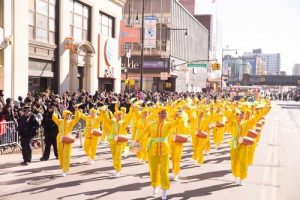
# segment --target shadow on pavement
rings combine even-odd
[[[13,162],[15,163],[10,163],[2,164],[0,165],[0,169],[6,169],[20,166],[20,163],[22,162]]]
[[[222,190],[230,188],[237,187],[237,185],[236,184],[228,183],[222,183],[224,184],[220,184],[207,187],[197,189],[193,190],[188,190],[182,193],[176,194],[174,194],[168,195],[168,199],[171,199],[177,197],[181,197],[181,199],[188,199],[193,197],[197,197],[211,195],[213,192]]]
[[[37,194],[45,192],[50,192],[48,191],[54,190],[58,188],[62,189],[65,188],[71,188],[80,185],[84,183],[91,182],[95,182],[103,180],[113,179],[115,177],[107,176],[107,175],[105,176],[97,177],[85,179],[78,180],[74,181],[64,182],[57,184],[50,185],[46,186],[37,187],[25,190],[18,192],[18,194],[24,193]],[[0,196],[0,200],[1,198],[2,197],[9,196],[17,193],[9,193],[11,194],[7,194]],[[37,177],[40,178],[46,178],[50,176],[45,176],[43,177]],[[32,177],[31,179],[32,181],[34,179]],[[37,179],[36,179],[33,181],[37,181]],[[61,178],[63,178],[62,176]],[[58,176],[57,177],[58,179]]]
[[[56,175],[44,175],[42,176],[30,177],[17,179],[8,181],[2,181],[1,180],[0,185],[9,185],[13,184],[26,183],[28,181],[36,181],[44,179],[49,179],[54,180],[56,177]]]
[[[213,164],[221,163],[221,162],[230,160],[230,156],[226,156],[226,157],[217,158],[213,159],[209,159],[204,161],[205,164],[210,163],[215,163]]]
[[[62,199],[70,197],[74,197],[80,195],[84,195],[89,196],[98,195],[98,196],[90,198],[84,198],[87,200],[91,200],[103,198],[117,192],[122,192],[135,191],[140,190],[145,187],[149,187],[150,183],[148,182],[144,182],[146,183],[137,183],[129,184],[113,188],[105,189],[90,191],[68,195],[57,198],[58,199]],[[144,197],[143,199],[145,199]],[[100,194],[102,195],[99,195]]]
[[[195,175],[183,177],[181,179],[186,183],[201,181],[208,179],[212,179],[220,177],[224,177],[226,175],[231,173],[231,170],[222,170],[220,171],[210,172],[197,174]]]
[[[73,174],[81,174],[82,176],[85,175],[92,174],[96,172],[100,172],[98,171],[104,172],[114,170],[113,166],[112,165],[110,166],[100,168],[96,168],[96,167],[93,169],[82,171],[75,173]],[[122,169],[127,167],[136,166],[138,165],[135,163],[124,163],[126,164],[122,164]]]

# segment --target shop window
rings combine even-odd
[[[70,35],[74,37],[74,40],[79,41],[85,40],[89,40],[89,20],[90,8],[78,2],[71,0],[70,2],[71,6],[70,11]]]
[[[52,44],[55,44],[55,28],[56,30],[55,21],[55,8],[56,0],[28,0],[29,2],[29,37],[30,39]]]
[[[31,60],[30,58],[29,63],[29,69],[32,70],[43,71],[47,71],[52,72],[53,64],[53,62],[42,61],[38,60]]]

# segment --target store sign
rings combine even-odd
[[[74,41],[73,37],[66,37],[65,40],[65,49],[73,50],[74,45]]]
[[[117,39],[112,38],[108,38],[105,44],[104,51],[105,63],[106,61],[107,66],[111,66],[117,63],[118,59],[118,43]]]
[[[114,70],[113,69],[115,68],[111,67],[109,69],[105,69],[104,76],[106,78],[114,78]]]
[[[168,72],[161,72],[160,75],[160,79],[163,80],[168,80]]]
[[[144,28],[145,26],[144,35],[144,48],[156,48],[156,28],[157,20],[156,16],[146,16],[144,20]]]
[[[167,63],[163,61],[144,61],[143,64],[143,69],[167,69]],[[139,70],[140,68],[140,60],[130,60],[128,65],[127,61],[122,63],[121,68],[122,66],[122,69],[126,68],[126,67],[130,69],[128,70]]]

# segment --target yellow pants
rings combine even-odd
[[[247,177],[248,161],[248,146],[244,145],[240,145],[239,150],[239,166],[240,164],[239,171],[239,176],[241,180],[245,179]]]
[[[135,126],[132,126],[131,129],[132,139],[136,139],[136,134],[137,130]]]
[[[239,153],[238,152],[238,148],[231,148],[230,152],[231,160],[231,165],[232,173],[234,177],[238,177],[239,176],[239,172],[238,157]]]
[[[60,134],[59,133],[56,139],[57,143],[58,156],[60,164],[60,167],[63,171],[65,173],[69,171],[70,165],[71,156],[72,144],[63,144],[61,141],[61,139],[62,135]]]
[[[110,141],[110,146],[113,159],[113,166],[114,168],[118,173],[121,169],[122,165],[121,160],[122,152],[124,149],[126,145],[126,142],[116,142],[112,141],[111,143]]]
[[[178,175],[176,174],[180,174],[180,166],[182,155],[183,148],[183,144],[181,143],[172,142],[171,147],[171,154],[172,166],[172,170],[173,174]]]
[[[224,130],[225,130],[223,126],[222,128],[220,127],[221,128],[217,127],[213,130],[213,138],[214,142],[218,148],[218,145],[219,147],[224,138]]]
[[[207,138],[203,139],[205,138],[200,138],[196,137],[195,142],[195,148],[193,156],[193,159],[198,161],[198,164],[203,164],[204,162],[204,155],[203,153],[204,151]]]
[[[242,180],[246,178],[247,176],[248,158],[248,147],[244,145],[239,145],[239,147],[234,149],[231,149],[230,153],[231,157],[231,161],[232,173],[234,177],[238,177]]]
[[[206,133],[208,133],[207,139],[205,143],[205,152],[209,152],[211,150],[210,139],[211,131],[210,130]]]
[[[106,140],[107,132],[103,130],[100,141],[103,142]]]
[[[225,128],[224,132],[229,133],[231,132],[231,125],[229,124],[232,124],[228,122],[225,124]]]
[[[197,131],[192,131],[191,137],[192,141],[191,140],[193,149],[194,154],[195,154],[196,146],[196,136],[195,132]]]
[[[262,129],[261,131],[258,135],[257,138],[257,142],[259,142],[261,137]]]
[[[143,161],[148,161],[147,148],[147,139],[147,138],[140,141],[138,141],[141,146],[140,152],[139,150],[137,153],[137,158],[141,159]]]
[[[167,190],[170,188],[169,175],[168,177],[169,167],[169,154],[168,154],[161,156],[155,156],[148,154],[149,164],[150,174],[151,182],[151,186],[153,187],[157,187],[161,185],[161,189],[163,190]]]
[[[95,137],[87,138],[86,136],[84,143],[84,149],[86,154],[90,159],[95,160],[96,153],[100,137],[99,139],[99,137]]]
[[[248,165],[252,165],[253,164],[254,156],[255,151],[257,143],[257,139],[256,139],[253,145],[249,146],[248,149]]]

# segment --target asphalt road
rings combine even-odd
[[[253,166],[249,168],[248,177],[242,186],[237,186],[231,174],[229,150],[226,140],[218,150],[213,146],[211,153],[206,158],[205,164],[201,166],[194,163],[191,158],[191,144],[185,144],[180,181],[171,183],[171,188],[168,192],[169,199],[204,199],[221,200],[225,199],[236,200],[300,200],[300,192],[300,103],[292,102],[273,102],[271,111],[267,117],[260,143],[257,147]],[[33,162],[28,166],[20,166],[21,154],[0,155],[0,199],[29,199],[34,200],[65,199],[104,199],[113,200],[117,199],[130,200],[161,199],[151,197],[152,190],[149,179],[148,166],[139,163],[134,155],[129,155],[123,162],[123,167],[120,178],[113,177],[112,161],[110,151],[107,145],[99,145],[95,166],[83,163],[86,159],[83,149],[79,148],[77,143],[73,149],[72,158],[71,173],[66,177],[61,177],[58,168],[58,161],[53,159],[53,153],[51,160],[44,162],[38,161],[41,155],[37,150],[33,156]]]

